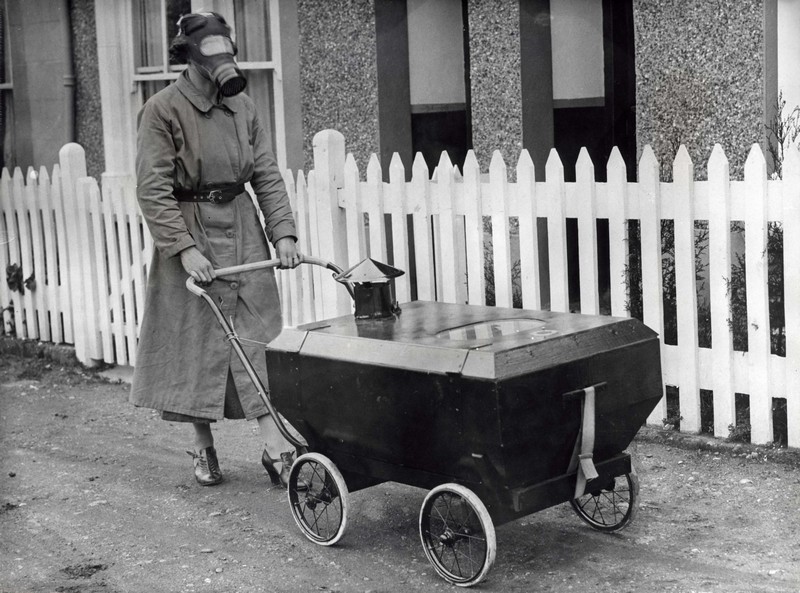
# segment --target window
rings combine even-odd
[[[134,75],[137,97],[136,110],[150,97],[178,77],[185,66],[169,64],[168,50],[170,42],[177,34],[177,22],[181,15],[200,10],[212,10],[221,14],[232,28],[232,36],[238,47],[237,63],[248,79],[247,93],[254,101],[264,126],[271,139],[279,166],[286,166],[282,94],[279,72],[278,0],[216,0],[204,2],[200,0],[133,0]]]
[[[6,2],[0,0],[0,138],[0,168],[5,167],[12,168],[15,164],[13,160],[14,130],[13,110],[11,57]]]

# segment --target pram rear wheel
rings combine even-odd
[[[589,483],[585,494],[579,498],[569,501],[573,508],[581,519],[595,529],[600,531],[611,532],[622,529],[630,523],[635,516],[638,506],[639,483],[637,475],[633,472],[612,479],[606,483],[593,486]]]
[[[342,475],[330,459],[318,453],[306,453],[297,458],[290,471],[287,491],[292,514],[296,523],[305,536],[314,543],[325,546],[333,545],[342,537],[347,524],[349,492]],[[307,484],[307,488],[298,489],[298,483]]]
[[[494,562],[496,553],[496,541],[494,525],[486,508],[478,496],[466,487],[452,483],[438,486],[428,493],[421,508],[419,523],[420,536],[426,557],[440,576],[456,586],[467,587],[480,583],[487,575]]]

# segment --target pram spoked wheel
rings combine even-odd
[[[468,587],[478,583],[485,578],[494,562],[496,553],[496,541],[494,525],[486,508],[477,495],[467,488],[460,485],[450,483],[438,486],[429,492],[421,507],[419,523],[420,536],[426,556],[438,574],[447,581],[457,586]]]
[[[347,523],[349,493],[342,475],[330,459],[318,453],[306,453],[297,458],[291,469],[288,484],[288,495],[292,514],[296,523],[306,537],[313,542],[325,546],[330,546],[337,542],[343,534]],[[298,491],[297,484],[304,482],[309,486]]]
[[[639,483],[636,473],[633,472],[613,478],[606,483],[593,487],[589,485],[585,494],[577,499],[573,499],[569,502],[580,518],[592,527],[600,531],[611,532],[623,529],[635,516],[638,506]]]

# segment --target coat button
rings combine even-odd
[[[233,113],[229,111],[225,110],[224,112],[226,116],[231,117],[233,116]]]
[[[226,237],[229,238],[233,238],[235,233],[231,230],[227,230],[229,231],[226,231]]]
[[[238,282],[231,282],[230,284],[230,288],[233,290],[237,290],[239,286]]]

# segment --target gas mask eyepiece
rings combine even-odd
[[[182,17],[178,22],[180,36],[185,37],[188,47],[188,57],[209,79],[215,83],[221,95],[225,97],[231,97],[243,91],[248,82],[234,60],[237,50],[230,37],[230,29],[222,16],[215,13],[193,13]]]

